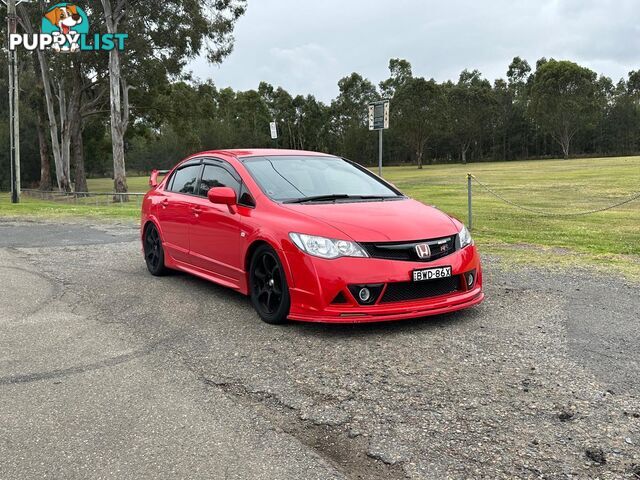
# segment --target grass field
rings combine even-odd
[[[558,213],[581,212],[608,206],[629,197],[632,193],[640,191],[640,157],[532,161],[459,165],[430,166],[420,171],[412,167],[393,167],[385,169],[385,177],[407,194],[425,203],[434,205],[466,222],[467,218],[467,198],[466,173],[471,172],[481,181],[509,200],[527,207]],[[610,211],[585,216],[564,218],[541,216],[517,209],[494,197],[474,184],[474,236],[485,252],[500,254],[505,261],[561,266],[589,265],[604,269],[612,269],[640,279],[640,200]],[[70,205],[27,199],[19,206],[9,205],[7,194],[0,196],[0,215],[50,217],[78,216],[120,218],[138,218],[139,210],[136,204],[121,206]],[[112,181],[108,179],[88,180],[91,192],[108,192],[112,190]],[[130,191],[143,192],[148,188],[146,176],[128,179]]]

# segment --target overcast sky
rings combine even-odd
[[[388,76],[388,60],[395,57],[404,58],[412,62],[414,75],[439,80],[456,79],[463,68],[478,69],[490,80],[506,76],[507,67],[514,56],[522,56],[534,67],[537,59],[543,56],[572,60],[617,80],[640,67],[640,0],[397,0],[393,1],[365,0],[248,0],[248,12],[237,24],[235,51],[218,67],[197,60],[191,67],[195,75],[202,80],[211,78],[217,86],[244,90],[256,88],[261,80],[283,87],[293,94],[312,94],[326,102],[337,96],[337,80],[355,71],[377,84]]]

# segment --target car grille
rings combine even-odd
[[[367,251],[368,255],[372,258],[403,261],[422,262],[430,262],[447,256],[455,252],[456,246],[457,235],[438,239],[420,241],[406,242],[382,243],[361,243],[362,247]],[[416,250],[417,245],[425,243],[429,245],[432,255],[427,259],[420,259]]]
[[[457,276],[448,278],[435,280],[424,282],[406,282],[392,283],[388,284],[387,288],[380,302],[381,303],[390,303],[408,301],[430,298],[453,293],[461,289],[460,278]]]

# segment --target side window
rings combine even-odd
[[[238,203],[240,205],[252,208],[256,206],[255,201],[252,196],[245,184],[243,183],[241,187]]]
[[[240,190],[240,183],[225,169],[221,167],[210,165],[205,165],[205,166],[201,182],[198,195],[206,197],[210,189],[216,187],[231,187],[239,196]]]
[[[171,182],[171,186],[170,191],[177,193],[190,194],[196,194],[196,186],[201,166],[199,165],[192,165],[176,171]]]

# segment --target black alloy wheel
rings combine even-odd
[[[270,247],[265,245],[258,248],[252,259],[250,269],[250,291],[252,304],[264,322],[271,324],[281,324],[286,323],[290,307],[290,297],[285,275],[278,254]]]
[[[146,264],[150,273],[155,276],[161,276],[167,273],[164,261],[164,253],[160,236],[158,231],[154,224],[150,224],[146,230],[144,240],[144,251]]]

